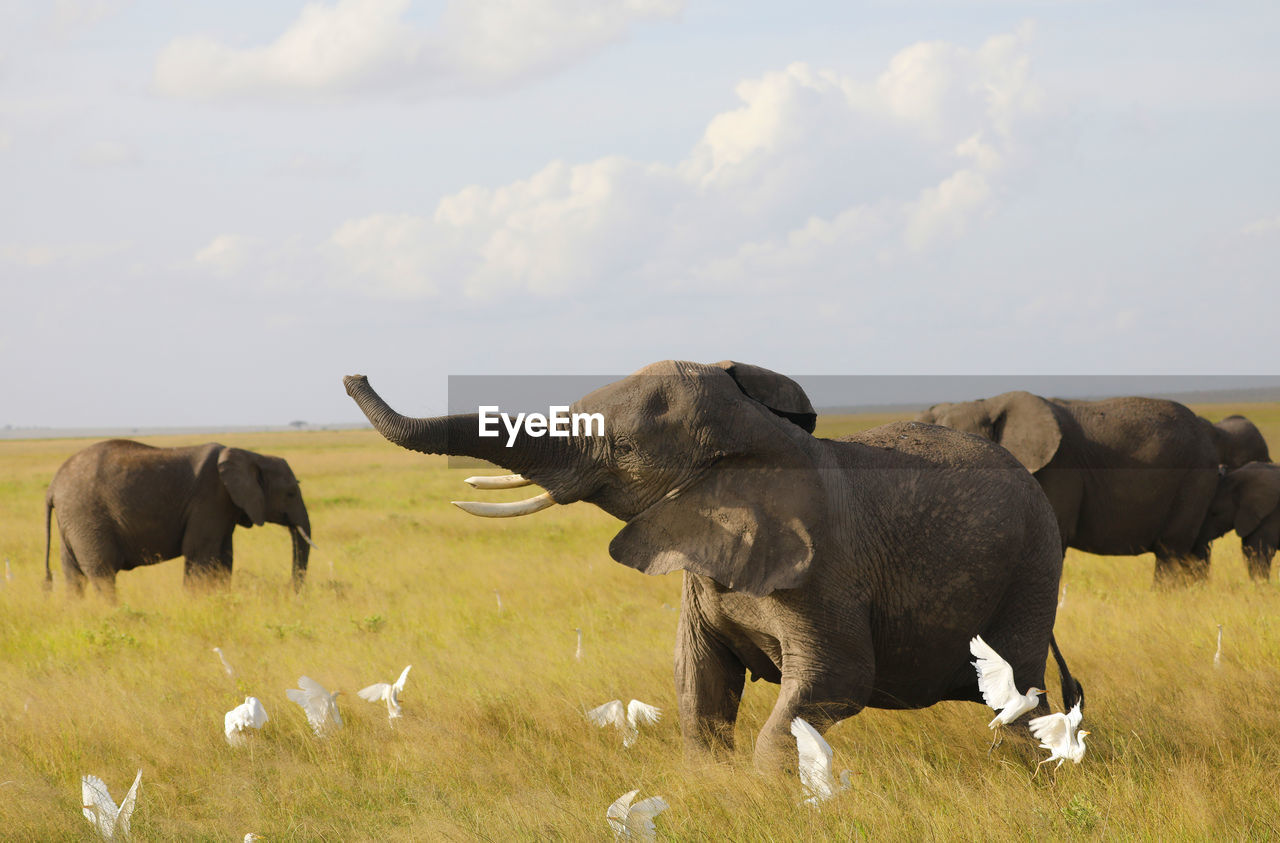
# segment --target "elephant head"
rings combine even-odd
[[[1210,541],[1233,529],[1240,538],[1251,578],[1262,581],[1269,579],[1271,560],[1280,542],[1280,467],[1272,463],[1251,462],[1223,474],[1201,531],[1203,541]]]
[[[979,436],[995,442],[1008,450],[1032,473],[1037,472],[1051,461],[1057,452],[1062,439],[1062,430],[1050,403],[1043,398],[1024,391],[1013,391],[989,398],[965,402],[937,404],[919,414],[916,421],[940,425]]]
[[[477,515],[517,515],[557,504],[586,500],[627,523],[610,544],[613,559],[648,574],[661,574],[680,569],[703,575],[730,589],[758,596],[799,585],[807,579],[817,531],[822,530],[824,496],[814,479],[816,414],[801,387],[789,378],[759,367],[726,361],[711,365],[666,360],[593,392],[571,405],[570,413],[600,413],[605,420],[604,436],[536,437],[522,430],[509,448],[505,438],[480,437],[477,414],[412,419],[395,412],[376,394],[363,375],[344,378],[345,387],[380,434],[403,447],[427,453],[476,457],[519,473],[519,477],[475,483],[481,486],[538,484],[547,492],[520,504],[458,504]]]
[[[292,568],[295,588],[304,582],[311,545],[309,516],[296,478],[287,462],[281,458],[262,455],[238,448],[223,448],[217,462],[218,474],[232,502],[239,510],[238,521],[244,527],[259,526],[266,522],[284,525],[290,529],[293,547]]]
[[[1248,419],[1241,415],[1231,415],[1212,425],[1210,429],[1220,464],[1230,470],[1240,467],[1250,462],[1269,462],[1270,458],[1266,441],[1256,426]]]

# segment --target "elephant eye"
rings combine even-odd
[[[620,438],[613,443],[613,449],[618,456],[625,456],[631,454],[635,448],[628,439]]]

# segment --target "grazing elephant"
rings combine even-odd
[[[681,726],[691,750],[730,750],[745,674],[781,685],[779,698],[756,743],[756,764],[774,768],[795,755],[790,722],[800,715],[821,731],[866,707],[911,709],[946,700],[981,701],[968,641],[978,633],[1011,663],[1018,688],[1042,687],[1047,652],[1052,642],[1069,705],[1079,691],[1052,639],[1062,555],[1052,510],[1031,478],[1009,454],[987,442],[941,428],[911,423],[890,424],[841,441],[814,438],[815,412],[799,384],[772,371],[728,361],[713,365],[666,361],[594,391],[572,405],[571,413],[602,414],[604,435],[534,436],[526,427],[513,439],[479,437],[477,414],[411,419],[392,410],[360,375],[345,378],[346,389],[380,433],[397,445],[420,452],[476,457],[521,473],[507,478],[472,478],[481,489],[538,483],[546,492],[528,501],[506,504],[458,504],[476,515],[518,515],[580,500],[592,503],[625,523],[608,548],[613,559],[650,575],[685,571],[674,669]]]
[[[1203,528],[1203,540],[1210,541],[1233,529],[1240,537],[1250,577],[1257,582],[1269,581],[1273,557],[1280,545],[1280,466],[1269,462],[1252,462],[1226,473],[1220,481]]]
[[[128,440],[115,439],[96,443],[69,457],[57,471],[46,494],[46,590],[52,583],[49,561],[51,517],[56,508],[64,574],[70,591],[83,595],[85,577],[90,578],[99,592],[114,600],[116,573],[184,555],[186,585],[205,580],[226,585],[232,572],[232,533],[237,524],[248,527],[270,522],[289,526],[293,540],[293,580],[295,589],[303,585],[311,543],[309,517],[297,482],[286,460],[213,443],[193,447],[159,448]]]
[[[1240,467],[1250,462],[1270,462],[1269,451],[1265,440],[1258,428],[1247,418],[1239,414],[1226,417],[1217,423],[1211,425],[1211,435],[1218,453],[1219,464],[1225,466],[1228,470]]]
[[[1063,401],[1015,391],[980,400],[934,405],[916,418],[987,438],[1006,447],[1033,475],[1044,490],[1056,514],[1063,546],[1106,555],[1132,555],[1155,552],[1155,584],[1166,587],[1208,577],[1208,543],[1197,540],[1218,480],[1218,455],[1208,424],[1183,405],[1172,401],[1135,397],[1115,398],[1096,401]]]

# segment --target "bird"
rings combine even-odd
[[[248,832],[243,839],[243,843],[254,843],[252,842],[264,839],[259,835],[253,832]]]
[[[10,566],[10,562],[8,558],[6,558],[5,563],[5,579],[6,583],[12,582],[12,578]]]
[[[624,734],[623,743],[625,748],[632,746],[638,738],[638,726],[656,724],[662,716],[661,708],[633,699],[626,705],[625,712],[621,700],[615,699],[593,709],[587,712],[588,719],[600,728],[613,724]]]
[[[245,730],[251,728],[260,730],[269,718],[262,704],[256,697],[248,696],[244,702],[226,713],[224,719],[224,729],[227,741],[233,746],[241,745],[246,741]]]
[[[1217,648],[1213,660],[1214,668],[1221,668],[1222,644],[1222,634],[1223,628],[1222,624],[1218,624],[1217,627],[1218,631],[1217,638]]]
[[[497,604],[498,611],[502,613],[503,607],[501,596],[499,591],[495,590],[494,592]]]
[[[1057,606],[1059,609],[1063,607],[1065,600],[1065,596],[1067,592],[1067,584],[1063,583],[1060,594],[1060,597]]]
[[[1086,752],[1084,738],[1091,733],[1078,727],[1082,718],[1082,713],[1078,702],[1068,713],[1055,713],[1034,718],[1028,723],[1032,736],[1041,742],[1040,747],[1051,752],[1050,756],[1037,764],[1037,774],[1041,765],[1056,760],[1055,772],[1068,758],[1078,765]]]
[[[580,661],[583,657],[583,631],[579,628],[575,628],[575,632],[577,633],[577,648],[575,654],[575,659]]]
[[[833,751],[830,745],[814,727],[800,716],[792,720],[790,730],[796,740],[799,762],[799,774],[802,784],[811,796],[804,800],[805,804],[815,805],[850,787],[850,770],[841,771],[839,789],[833,776]]]
[[[411,665],[405,667],[397,680],[393,683],[380,682],[366,687],[357,692],[358,697],[371,702],[386,701],[388,710],[388,719],[394,719],[401,716],[401,707],[398,701],[399,694],[403,691],[406,679],[411,667]]]
[[[227,675],[232,678],[235,672],[232,667],[225,658],[224,654],[220,647],[212,647],[212,651],[217,654]]]
[[[1020,694],[1016,688],[1012,667],[978,635],[970,640],[970,652],[978,659],[972,663],[976,669],[979,689],[985,701],[997,714],[988,725],[996,733],[988,753],[1003,740],[1002,727],[1012,722],[1025,713],[1037,707],[1044,690],[1032,687],[1024,694]]]
[[[342,721],[336,702],[337,692],[330,694],[322,685],[306,676],[301,676],[298,681],[299,689],[289,689],[285,692],[289,699],[299,705],[306,714],[308,722],[317,736],[323,738],[331,726],[342,727]]]
[[[652,819],[670,806],[661,796],[654,796],[631,804],[640,791],[636,788],[620,797],[606,810],[606,821],[614,832],[616,840],[656,841],[656,827]]]
[[[94,775],[82,775],[82,808],[84,816],[98,831],[104,840],[110,841],[130,839],[130,819],[136,804],[142,771],[139,770],[131,787],[118,808],[114,802],[104,782]]]

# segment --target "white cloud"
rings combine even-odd
[[[1280,216],[1258,219],[1245,226],[1242,230],[1242,234],[1253,236],[1263,236],[1275,233],[1280,233]]]
[[[229,274],[238,272],[246,267],[257,250],[258,244],[254,239],[239,235],[226,234],[218,236],[195,254],[194,260],[197,265],[216,273]]]
[[[141,157],[136,147],[129,144],[117,141],[101,141],[87,146],[81,149],[77,157],[78,162],[86,166],[96,168],[106,168],[132,166],[140,163]]]
[[[1040,107],[1040,93],[1030,79],[1025,30],[991,39],[976,50],[938,43],[911,46],[892,58],[886,71],[868,82],[798,64],[737,85],[741,106],[713,117],[687,157],[672,165],[611,157],[574,165],[554,161],[528,178],[498,188],[472,186],[440,200],[432,214],[377,215],[342,223],[330,239],[342,283],[387,296],[410,297],[459,293],[480,299],[511,292],[558,297],[614,285],[759,289],[798,284],[831,285],[860,270],[885,265],[943,245],[980,222],[998,200],[1018,144],[1018,127]]]
[[[167,45],[158,56],[154,78],[160,91],[174,96],[206,99],[240,97],[339,97],[375,88],[436,91],[501,85],[522,76],[551,71],[623,37],[635,22],[678,14],[684,0],[452,0],[433,28],[422,28],[406,20],[411,0],[337,0],[331,5],[321,2],[307,3],[297,20],[270,45],[251,47],[230,46],[207,36],[180,37]]]

